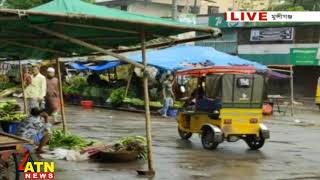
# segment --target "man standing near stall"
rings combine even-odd
[[[46,78],[40,72],[39,66],[35,65],[32,68],[31,83],[28,85],[27,86],[25,90],[25,94],[27,99],[28,104],[28,108],[30,111],[33,107],[34,108],[44,109],[44,98],[46,94],[46,87],[47,89]]]
[[[49,115],[53,117],[53,122],[54,124],[58,124],[61,123],[57,121],[57,116],[60,108],[60,104],[59,87],[58,80],[55,76],[55,69],[51,67],[50,66],[47,70],[47,89],[45,98],[45,102],[46,106],[45,110],[48,114]]]
[[[163,102],[163,106],[161,110],[160,109],[160,113],[163,117],[167,117],[167,115],[169,108],[173,106],[174,102],[175,96],[173,92],[173,87],[172,89],[174,77],[172,74],[167,74],[166,77],[165,81],[163,83],[162,90]]]

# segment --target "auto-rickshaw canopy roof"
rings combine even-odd
[[[54,0],[50,2],[28,10],[6,9],[0,9],[0,28],[1,32],[0,39],[1,43],[0,48],[0,57],[5,58],[11,57],[30,58],[51,58],[59,56],[82,55],[87,55],[95,52],[94,51],[47,34],[39,31],[31,26],[38,26],[93,44],[105,49],[112,49],[121,46],[127,46],[134,45],[140,42],[140,33],[142,29],[145,31],[147,40],[178,34],[191,31],[196,31],[208,33],[214,33],[215,29],[205,26],[192,25],[166,19],[135,14],[119,10],[84,2],[80,0]]]
[[[190,69],[177,71],[177,75],[180,76],[189,76],[198,77],[205,76],[211,74],[252,74],[256,73],[256,68],[252,66],[209,66],[207,67]]]

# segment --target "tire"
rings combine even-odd
[[[258,137],[254,136],[249,136],[245,138],[245,141],[251,150],[257,150],[263,147],[263,146],[265,142],[265,138],[261,137],[263,136]]]
[[[181,138],[181,139],[188,140],[190,137],[191,139],[192,133],[190,132],[186,132],[182,130],[178,127],[178,131],[179,135]]]
[[[18,168],[18,160],[16,155],[14,154],[12,154],[8,160],[2,165],[0,165],[0,179],[3,180],[19,180],[20,178]]]
[[[210,128],[206,127],[208,128],[204,128],[202,132],[201,139],[202,145],[204,149],[213,150],[217,148],[219,144],[220,143],[213,141],[215,140],[214,137],[214,131]]]

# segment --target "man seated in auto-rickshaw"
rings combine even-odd
[[[193,90],[190,97],[186,100],[185,105],[184,107],[188,109],[188,110],[192,110],[202,112],[214,113],[218,113],[222,106],[221,101],[219,98],[212,99],[207,97],[205,94],[205,91],[203,85],[204,78],[202,78],[201,77],[200,82],[197,88]]]

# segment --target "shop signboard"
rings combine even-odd
[[[290,27],[284,27],[282,28],[270,28],[252,29],[251,32],[250,41],[256,41],[254,42],[261,41],[291,41],[293,40],[294,32],[294,28]]]
[[[292,64],[295,65],[319,65],[319,61],[317,58],[317,56],[318,48],[291,48],[290,51],[290,59]]]

